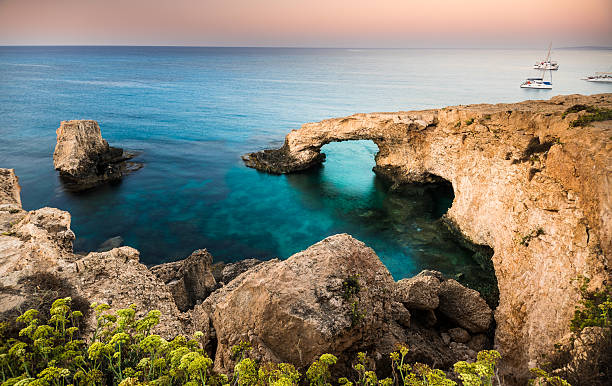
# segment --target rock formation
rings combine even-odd
[[[493,262],[500,292],[499,306],[496,310],[496,344],[505,360],[505,371],[520,377],[569,332],[569,322],[580,295],[570,282],[581,274],[590,278],[593,289],[610,280],[610,257],[612,253],[612,153],[611,149],[612,121],[594,122],[587,126],[573,128],[571,123],[588,112],[586,107],[611,109],[612,93],[588,96],[572,95],[555,97],[547,101],[530,101],[512,104],[457,106],[433,110],[362,114],[305,124],[289,133],[282,148],[247,154],[243,158],[247,166],[274,173],[285,173],[304,169],[323,162],[322,146],[330,142],[353,140],[372,140],[379,146],[374,172],[393,183],[392,189],[410,183],[426,183],[442,179],[452,183],[456,198],[446,216],[447,221],[473,243],[494,248]],[[480,328],[470,323],[465,328]]]
[[[424,296],[413,294],[398,298],[399,291],[389,272],[372,250],[346,233],[329,237],[284,261],[272,260],[258,264],[215,292],[193,310],[192,319],[195,329],[206,332],[217,340],[215,362],[218,370],[227,371],[233,368],[230,348],[243,340],[253,343],[253,355],[264,361],[292,363],[303,369],[322,353],[328,352],[338,355],[364,350],[377,360],[383,362],[399,342],[411,346],[410,358],[447,367],[460,360],[472,357],[476,354],[467,344],[472,337],[465,329],[459,345],[457,341],[444,342],[438,330],[460,326],[452,321],[450,326],[423,323],[419,314],[413,322],[411,315],[411,305],[416,304],[416,298],[431,297],[435,301],[422,301],[428,304],[427,309],[436,319],[439,282],[437,289]],[[492,311],[485,304],[490,320]],[[469,290],[461,286],[460,292]]]
[[[122,149],[109,146],[106,140],[102,138],[100,128],[97,122],[92,120],[71,120],[69,121],[62,121],[60,126],[57,130],[57,142],[54,154],[54,168],[60,172],[60,176],[70,190],[83,190],[91,188],[102,183],[120,180],[126,173],[138,169],[142,164],[126,162],[136,155],[126,152]]]
[[[163,264],[151,267],[151,271],[168,286],[174,298],[177,307],[182,311],[186,311],[194,307],[197,302],[201,301],[207,297],[217,288],[217,284],[212,272],[211,267],[213,258],[205,249],[194,251],[190,256],[183,260],[175,262]]]

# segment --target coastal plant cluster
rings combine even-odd
[[[612,286],[608,284],[599,290],[589,290],[590,279],[580,275],[575,280],[581,299],[575,309],[573,317],[570,322],[570,330],[574,333],[568,345],[558,344],[548,357],[548,361],[542,364],[542,368],[531,369],[533,376],[537,379],[546,381],[545,384],[562,385],[569,385],[564,379],[574,384],[587,384],[591,385],[609,384],[609,378],[612,374]],[[590,346],[595,343],[589,354],[589,360],[585,361],[579,357],[576,363],[570,350],[577,347]],[[592,341],[595,335],[597,342]]]
[[[0,374],[3,386],[35,385],[39,386],[62,385],[217,385],[250,386],[267,385],[280,386],[304,384],[315,386],[326,386],[335,383],[347,386],[409,386],[430,385],[453,386],[459,381],[464,385],[493,385],[496,380],[496,363],[501,358],[497,351],[480,351],[474,363],[461,361],[454,365],[454,381],[443,371],[420,363],[409,364],[406,359],[409,349],[405,346],[398,346],[398,350],[390,354],[392,376],[380,379],[376,373],[368,368],[370,361],[365,352],[358,353],[350,374],[333,381],[332,370],[338,358],[330,354],[323,354],[302,374],[290,363],[262,363],[249,357],[250,343],[242,342],[232,348],[232,357],[236,364],[231,378],[213,371],[213,360],[204,352],[201,332],[197,332],[189,339],[181,335],[168,341],[150,332],[159,322],[160,311],[149,311],[143,318],[137,318],[134,306],[112,312],[107,304],[92,304],[97,322],[96,328],[87,341],[82,337],[79,325],[83,313],[71,309],[71,297],[54,300],[48,320],[42,320],[37,310],[31,309],[20,315],[16,321],[22,327],[16,336],[11,336],[8,322],[0,325]]]
[[[574,105],[568,109],[562,114],[562,118],[564,118],[570,113],[577,113],[584,110],[586,114],[580,116],[569,124],[571,128],[588,126],[590,123],[600,121],[612,120],[612,109],[602,108],[597,108],[592,106],[582,105]]]

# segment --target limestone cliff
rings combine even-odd
[[[289,133],[282,148],[247,154],[243,158],[247,166],[274,173],[285,173],[304,169],[324,161],[320,148],[329,142],[355,140],[373,140],[379,147],[374,171],[398,187],[408,183],[425,183],[443,179],[451,182],[455,193],[454,201],[446,216],[449,222],[474,243],[491,246],[494,250],[493,262],[500,292],[499,305],[495,312],[497,346],[505,359],[506,370],[520,377],[569,332],[569,322],[579,297],[571,281],[581,274],[590,277],[592,286],[597,287],[610,280],[610,257],[612,253],[612,121],[595,122],[585,127],[572,127],[572,121],[589,113],[582,107],[612,108],[612,93],[588,96],[572,95],[555,97],[547,101],[529,101],[511,104],[456,106],[433,110],[362,114],[305,124]]]
[[[125,162],[135,155],[123,151],[123,149],[112,147],[102,137],[100,128],[97,122],[92,120],[72,120],[70,121],[62,121],[60,126],[57,130],[57,142],[54,154],[54,166],[60,173],[62,179],[71,190],[84,190],[106,182],[119,180],[128,172],[138,168],[138,164]]]

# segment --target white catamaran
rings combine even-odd
[[[528,78],[519,86],[522,88],[546,89],[552,89],[552,72],[551,75],[551,80],[549,81],[545,81],[544,79],[544,75],[543,73],[542,77],[536,78]]]
[[[595,75],[584,78],[582,79],[590,82],[593,82],[612,83],[612,72],[596,72]]]
[[[551,42],[549,46],[548,53],[546,59],[542,61],[536,62],[533,67],[534,69],[549,70],[558,70],[559,66],[557,62],[553,61],[551,61],[550,54],[551,54],[552,42]]]

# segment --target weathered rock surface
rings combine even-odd
[[[612,109],[612,93],[588,96],[572,95],[555,97],[547,101],[530,101],[512,104],[457,106],[434,110],[362,114],[305,124],[287,135],[284,146],[278,150],[244,155],[246,166],[277,173],[292,172],[322,162],[321,146],[330,142],[352,140],[373,140],[379,147],[374,171],[398,187],[407,183],[425,183],[442,179],[452,182],[455,198],[446,218],[471,241],[494,249],[493,262],[500,292],[499,305],[496,310],[496,344],[504,358],[505,373],[523,377],[569,330],[569,322],[580,295],[569,282],[580,274],[590,277],[593,289],[610,280],[610,257],[612,253],[612,145],[612,121],[595,122],[585,127],[570,127],[570,123],[587,111],[564,113],[577,104]]]
[[[226,284],[230,282],[242,273],[254,267],[263,261],[256,259],[246,259],[237,262],[231,263],[223,263],[221,262],[213,264],[212,269],[213,275],[218,283],[222,284]]]
[[[385,314],[390,306],[390,294],[394,284],[392,277],[373,251],[362,243],[346,235],[337,235],[326,239],[284,261],[266,262],[243,274],[208,298],[206,302],[211,310],[210,317],[218,340],[216,366],[226,369],[231,362],[229,349],[241,340],[251,341],[258,356],[265,361],[287,361],[301,367],[306,366],[317,356],[326,352],[341,352],[364,339],[375,339],[384,327]],[[349,296],[342,284],[352,278],[358,282],[354,288],[357,294]]]
[[[440,284],[439,294],[439,306],[438,310],[447,317],[455,322],[460,326],[474,333],[486,332],[491,325],[492,319],[492,311],[484,300],[477,291],[465,287],[453,279],[448,279]]]
[[[194,306],[197,302],[201,302],[217,288],[217,283],[212,273],[211,268],[213,258],[204,248],[193,252],[190,256],[183,260],[159,265],[150,268],[151,272],[164,282],[171,292],[178,308],[182,311],[186,311]]]
[[[135,156],[118,148],[110,147],[102,137],[98,122],[91,120],[71,120],[69,121],[62,121],[60,126],[57,130],[57,142],[54,154],[54,168],[60,172],[60,176],[70,190],[82,190],[91,188],[102,183],[120,180],[127,172],[140,168],[141,164],[125,162]]]
[[[12,205],[16,210],[21,209],[20,188],[18,178],[15,174],[13,169],[0,169],[0,208],[4,210],[8,210]]]
[[[438,294],[440,290],[440,280],[433,276],[425,275],[418,275],[412,278],[399,280],[397,284],[396,295],[397,300],[404,303],[405,307],[426,310],[433,310],[438,308],[439,302]]]
[[[18,182],[18,178],[15,174],[13,169],[4,169],[0,168],[0,234],[6,234],[10,233],[11,224],[19,220],[23,216],[20,195],[20,187]]]

